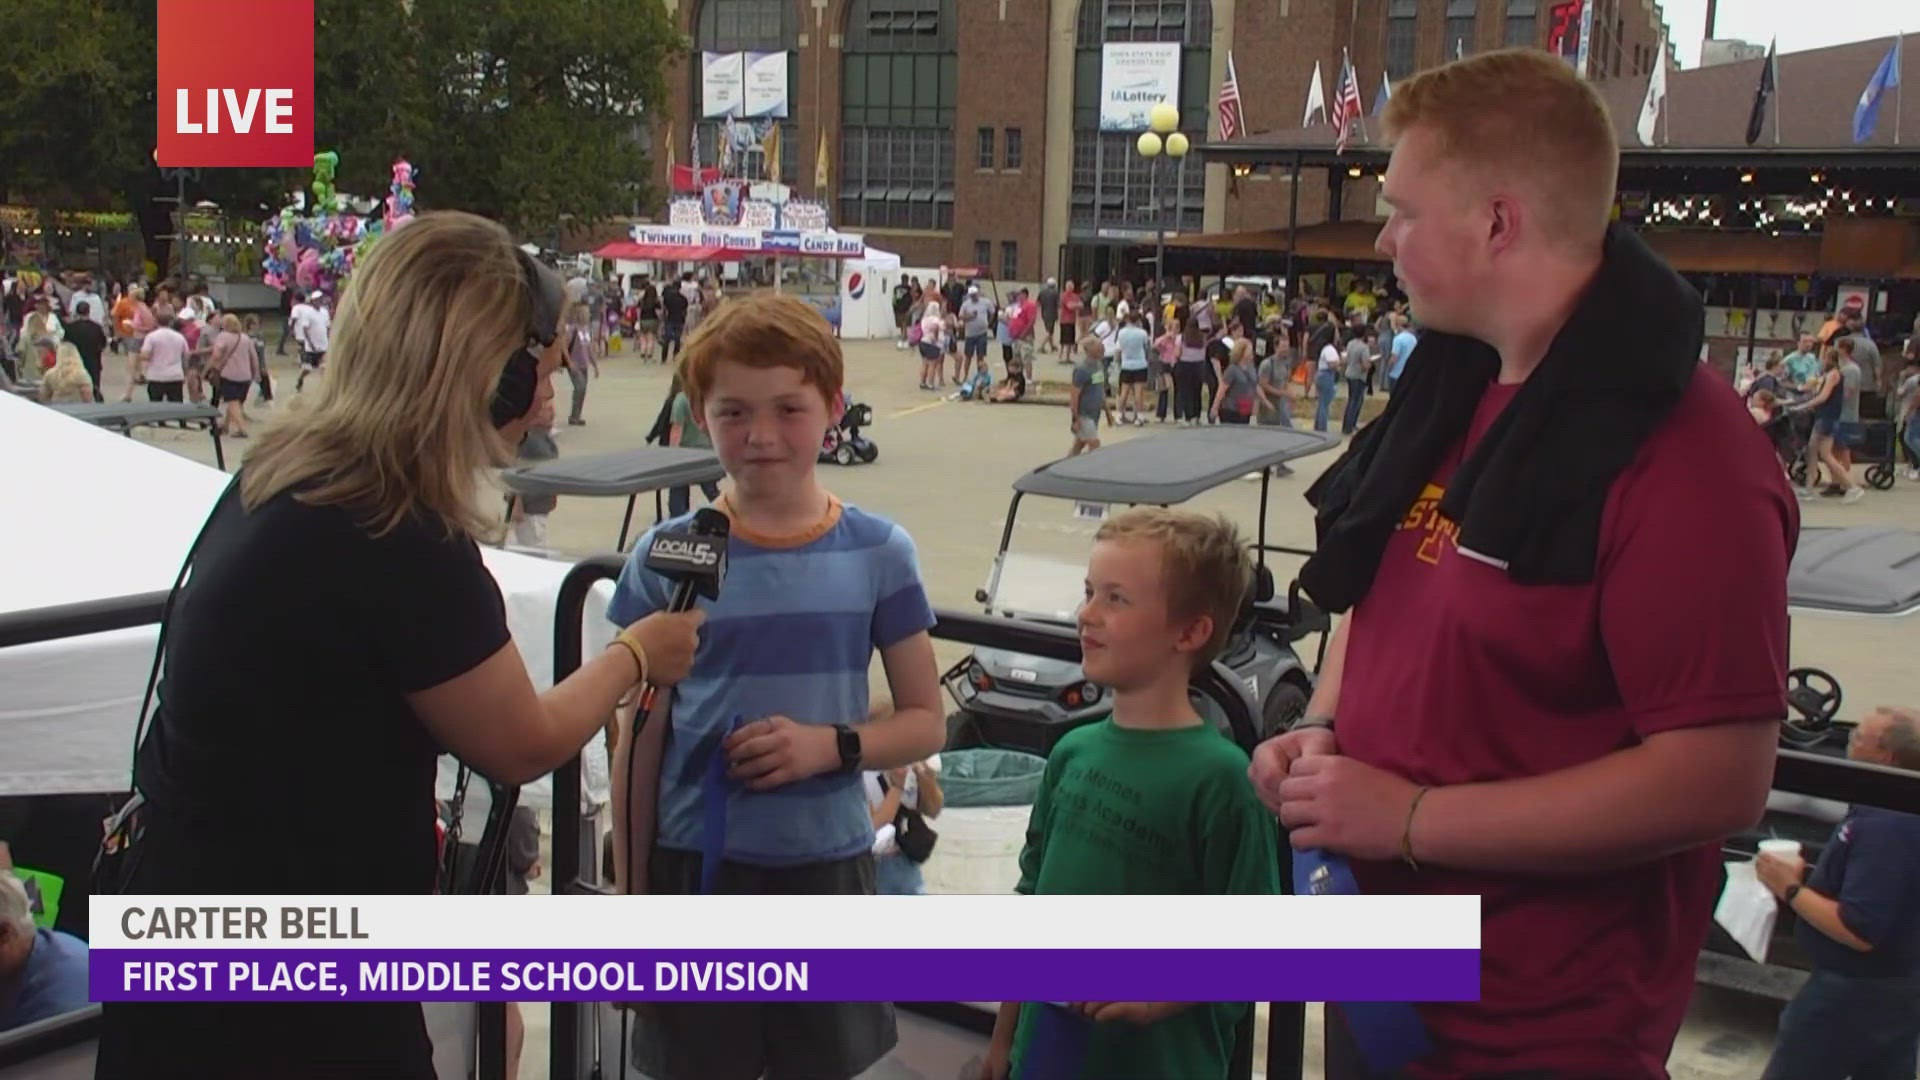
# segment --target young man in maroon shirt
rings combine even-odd
[[[1424,73],[1395,88],[1386,121],[1396,141],[1383,193],[1394,210],[1377,241],[1426,330],[1383,417],[1361,433],[1311,492],[1321,542],[1301,581],[1318,603],[1342,613],[1304,725],[1260,746],[1251,771],[1297,847],[1348,856],[1362,892],[1481,895],[1483,981],[1479,1001],[1418,1006],[1433,1048],[1397,1074],[1412,1078],[1664,1078],[1720,880],[1717,841],[1757,821],[1770,783],[1787,660],[1785,574],[1798,531],[1797,509],[1767,444],[1724,379],[1697,362],[1702,331],[1700,298],[1630,232],[1610,223],[1618,145],[1603,103],[1560,59],[1517,49],[1482,55]],[[1329,1008],[1329,1078],[1361,1077],[1355,1031]]]

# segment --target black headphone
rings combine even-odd
[[[490,418],[495,428],[501,428],[526,416],[532,409],[538,388],[540,355],[556,340],[566,299],[564,284],[557,273],[516,248],[523,286],[527,291],[532,307],[525,343],[511,354],[506,361],[490,404]]]

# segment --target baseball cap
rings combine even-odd
[[[978,295],[980,292],[980,288],[976,285],[968,287],[968,295]]]
[[[315,290],[309,294],[309,301],[319,301],[325,299],[325,293],[320,290]]]

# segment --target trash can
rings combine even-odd
[[[943,752],[939,779],[944,797],[944,811],[931,823],[939,835],[934,851],[922,868],[928,894],[1003,894],[1012,892],[1019,879],[1018,861],[1046,760],[1031,754],[993,748],[974,748]]]

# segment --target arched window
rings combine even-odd
[[[1111,42],[1176,42],[1181,44],[1180,128],[1195,145],[1205,139],[1210,108],[1211,0],[1080,0],[1075,59],[1073,160],[1070,235],[1095,239],[1105,230],[1126,230],[1126,238],[1161,223],[1171,231],[1199,232],[1203,229],[1204,166],[1191,154],[1173,164],[1159,164],[1158,193],[1162,208],[1157,217],[1152,203],[1150,165],[1163,159],[1144,159],[1135,149],[1137,134],[1098,131],[1102,46]]]
[[[954,0],[851,0],[844,39],[837,224],[869,228],[950,230],[953,223],[957,20]]]
[[[795,184],[801,167],[798,150],[798,21],[793,0],[704,0],[696,14],[693,52],[690,61],[694,126],[699,166],[712,167],[717,163],[719,138],[724,119],[702,119],[702,52],[788,52],[787,117],[775,121],[781,128],[781,182]],[[756,146],[747,151],[750,163],[746,174],[758,179],[760,150]]]

